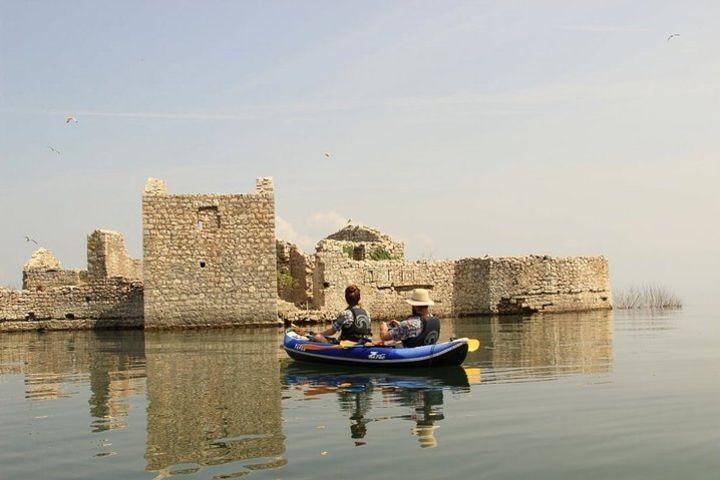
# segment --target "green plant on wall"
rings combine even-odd
[[[370,258],[375,261],[386,260],[391,260],[391,254],[382,246],[377,246],[370,254]]]
[[[280,288],[289,289],[293,288],[297,286],[297,282],[289,273],[277,271],[277,283]]]
[[[345,245],[342,247],[342,251],[350,258],[353,258],[354,247],[351,245]]]

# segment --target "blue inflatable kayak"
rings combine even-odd
[[[460,365],[465,360],[468,350],[468,338],[463,338],[437,344],[410,348],[383,346],[365,346],[361,345],[345,346],[334,344],[315,342],[289,329],[285,334],[283,345],[285,350],[291,358],[302,361],[327,364],[369,366],[398,368]]]

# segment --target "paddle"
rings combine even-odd
[[[480,346],[480,340],[473,338],[469,338],[467,342],[468,344],[468,351],[473,352],[478,350]],[[352,341],[346,340],[341,340],[338,344],[342,347],[349,347],[358,345],[357,343]]]

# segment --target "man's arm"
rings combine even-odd
[[[381,321],[380,328],[380,339],[383,341],[389,341],[394,339],[393,335],[389,328],[387,323]],[[395,320],[391,320],[389,324],[395,328],[399,323]]]

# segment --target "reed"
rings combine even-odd
[[[627,290],[613,293],[613,299],[614,307],[618,309],[677,309],[682,308],[682,301],[678,295],[664,287],[656,285],[647,285],[642,287],[632,287]]]

